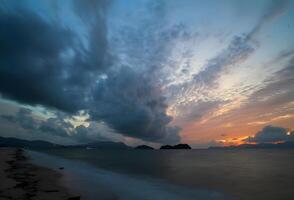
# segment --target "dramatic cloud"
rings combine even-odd
[[[65,137],[69,136],[68,132],[69,128],[70,128],[74,127],[69,123],[64,121],[60,115],[55,117],[49,118],[46,120],[39,120],[34,118],[30,109],[24,108],[20,108],[16,114],[17,115],[1,115],[1,118],[18,125],[22,128],[29,131],[36,132],[40,131],[42,132],[51,133],[49,134]]]
[[[235,117],[238,115],[242,119],[246,118],[247,121],[243,121],[243,123],[247,123],[250,125],[264,124],[273,123],[277,120],[281,119],[284,116],[288,116],[290,120],[292,115],[293,110],[294,88],[294,62],[293,55],[289,54],[291,55],[287,56],[288,60],[283,68],[272,74],[272,76],[265,80],[262,88],[254,92],[246,99],[246,103],[241,107],[231,112],[231,118],[227,118],[230,120],[235,121],[241,120]],[[270,110],[270,112],[266,111]],[[264,116],[267,115],[267,117]]]
[[[247,43],[247,38],[245,37],[234,37],[233,39],[227,48],[214,58],[208,61],[207,65],[205,66],[204,70],[194,76],[194,80],[197,85],[201,86],[210,87],[212,83],[216,82],[220,72],[225,69],[225,67],[231,66],[243,61],[254,51],[254,49],[251,45]]]
[[[268,124],[272,122],[289,121],[293,115],[293,58],[293,39],[292,16],[290,10],[294,9],[292,4],[285,1],[264,1],[256,5],[251,2],[214,2],[213,9],[210,3],[188,1],[184,4],[174,1],[158,0],[137,1],[133,2],[100,0],[76,0],[63,2],[55,1],[19,3],[18,1],[5,1],[0,4],[0,91],[1,99],[17,102],[18,107],[32,106],[32,111],[21,109],[14,115],[6,115],[16,111],[2,110],[1,122],[18,124],[26,132],[40,133],[83,142],[104,138],[106,132],[131,140],[162,143],[176,143],[195,136],[194,130],[209,137],[213,135],[207,129],[222,129],[217,134],[230,132],[223,130],[242,125],[256,128],[247,133],[254,133],[259,127],[254,124]],[[72,123],[73,118],[81,113],[87,116],[87,121]],[[35,116],[39,108],[47,111],[41,119]],[[215,7],[221,11],[216,14]],[[288,124],[276,124],[283,126]]]
[[[89,126],[81,125],[75,126],[70,122],[71,118],[67,115],[60,112],[56,112],[55,115],[47,119],[38,119],[37,116],[34,116],[31,110],[27,108],[20,108],[16,114],[17,115],[0,115],[0,118],[9,122],[13,124],[13,125],[17,125],[24,129],[29,133],[35,135],[36,139],[38,135],[46,134],[52,137],[56,136],[59,138],[65,138],[70,139],[78,143],[88,143],[96,141],[104,141],[110,138],[115,139],[112,132],[104,127],[93,122],[89,123]],[[104,135],[106,133],[102,133],[107,130],[108,134]]]
[[[265,127],[262,130],[255,134],[255,136],[251,137],[249,137],[243,141],[249,142],[262,143],[272,143],[279,142],[294,141],[294,135],[290,134],[286,134],[288,133],[288,130],[284,128],[280,127],[277,127],[271,126],[270,125]]]
[[[109,1],[73,1],[74,14],[82,21],[87,34],[82,37],[75,33],[73,29],[49,21],[29,10],[19,10],[19,13],[8,11],[0,10],[0,27],[8,27],[0,33],[0,91],[2,96],[28,105],[40,105],[73,114],[81,110],[89,112],[91,120],[106,122],[108,126],[114,129],[118,133],[148,141],[167,143],[179,142],[178,127],[168,127],[171,117],[166,115],[166,106],[164,98],[152,79],[152,75],[138,69],[123,66],[119,63],[114,63],[115,59],[108,51],[106,12]],[[63,118],[57,117],[43,121],[37,130],[61,136],[67,136],[72,128]],[[85,132],[86,128],[81,126],[78,130],[78,136]]]
[[[88,127],[84,126],[85,125],[80,125],[75,128],[71,136],[71,138],[73,138],[80,143],[92,143],[96,141],[110,141],[108,140],[115,141],[122,141],[122,138],[118,137],[117,135],[113,134],[113,132],[103,125],[92,122],[93,123],[90,123]]]
[[[200,71],[193,75],[193,79],[182,84],[173,85],[169,88],[171,95],[169,100],[171,105],[172,112],[177,113],[181,113],[176,117],[181,120],[184,118],[191,121],[195,120],[195,116],[203,116],[208,114],[212,111],[226,104],[233,104],[233,101],[224,100],[220,94],[211,92],[213,90],[217,90],[219,86],[220,77],[230,69],[236,68],[250,58],[258,49],[260,45],[256,45],[256,34],[267,24],[286,11],[287,1],[278,2],[272,1],[255,26],[248,32],[240,36],[233,36],[233,37],[228,44],[228,46],[221,51],[215,56],[207,61]],[[191,111],[189,113],[185,110]]]
[[[17,12],[7,11],[0,9],[0,21],[1,27],[6,27],[0,34],[0,49],[1,53],[0,58],[0,91],[3,97],[15,100],[24,103],[32,105],[41,105],[69,112],[75,112],[85,107],[87,96],[89,95],[87,89],[94,81],[93,75],[98,74],[97,70],[106,66],[101,66],[103,63],[96,59],[104,59],[106,53],[105,46],[101,46],[100,50],[95,48],[97,54],[93,62],[92,55],[88,52],[93,52],[92,48],[86,49],[81,43],[81,39],[69,29],[62,26],[56,23],[46,21],[46,20],[32,11],[21,9]],[[106,35],[100,35],[101,41],[105,41]]]
[[[282,105],[286,103],[290,103],[294,98],[294,57],[293,53],[289,54],[290,58],[285,67],[282,69],[273,74],[273,75],[270,79],[266,80],[266,85],[261,89],[252,94],[251,98],[250,100],[251,104],[255,104],[261,106],[275,107],[279,105]]]
[[[102,120],[109,124],[113,128],[121,133],[125,134],[132,137],[137,137],[144,140],[151,141],[157,141],[171,143],[179,142],[179,137],[177,134],[179,129],[175,127],[167,127],[172,118],[165,114],[167,106],[165,103],[165,99],[161,96],[159,88],[155,88],[145,75],[139,74],[130,68],[124,67],[118,71],[110,74],[107,79],[100,82],[94,92],[94,108],[89,110],[93,120]]]
[[[77,13],[80,17],[82,21],[86,26],[88,30],[88,49],[86,50],[88,66],[90,66],[92,71],[99,70],[104,70],[110,66],[112,58],[108,52],[107,29],[106,15],[108,6],[111,4],[111,1],[105,0],[101,0],[97,1],[93,0],[74,0],[74,7]]]
[[[65,121],[63,116],[59,114],[55,117],[48,118],[47,120],[40,122],[40,124],[37,130],[40,131],[44,132],[49,134],[56,135],[63,137],[69,137],[71,134],[71,129],[75,128],[74,127],[72,124],[66,121]]]

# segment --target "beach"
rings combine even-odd
[[[25,156],[24,150],[20,149],[10,148],[0,148],[0,200],[12,199],[19,200],[53,200],[76,200],[80,199],[80,197],[71,193],[60,183],[62,174],[57,171],[43,167],[41,167],[31,164],[29,158]]]

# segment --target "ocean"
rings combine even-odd
[[[249,200],[294,200],[294,150],[247,149],[239,150],[151,150],[108,150],[86,149],[55,149],[40,152],[32,151],[27,151],[33,163],[57,170],[60,167],[64,167],[63,174],[64,172],[63,182],[69,187],[82,195],[82,199],[91,200],[167,200],[218,200],[222,199]]]

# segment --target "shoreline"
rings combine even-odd
[[[36,200],[40,199],[45,200],[77,200],[81,199],[80,196],[73,195],[70,191],[61,184],[61,180],[62,174],[56,170],[57,171],[43,167],[37,166],[31,163],[29,158],[25,156],[25,152],[23,149],[9,148],[0,148],[0,200],[11,199],[32,200]]]

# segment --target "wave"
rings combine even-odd
[[[55,156],[33,151],[26,151],[34,164],[56,170],[60,167],[64,167],[63,174],[63,181],[65,185],[82,196],[82,199],[89,200],[113,200],[117,199],[122,200],[167,200],[165,199],[174,200],[193,200],[197,199],[202,200],[223,200],[232,199],[219,192],[208,190],[190,188],[172,184],[165,181],[152,178],[140,178],[97,168],[87,163],[74,160],[69,160]]]

